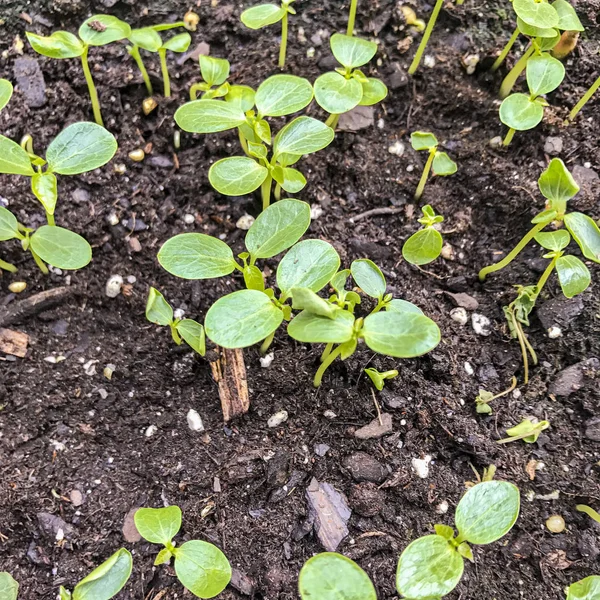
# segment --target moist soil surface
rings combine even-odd
[[[561,138],[560,155],[583,186],[571,207],[600,219],[598,187],[600,103],[594,99],[570,127],[563,124],[569,109],[598,75],[598,0],[575,3],[587,31],[567,64],[567,78],[550,100],[543,126],[517,135],[508,150],[490,148],[489,140],[505,132],[498,119],[497,90],[502,76],[486,70],[512,30],[509,2],[467,3],[443,10],[427,53],[435,63],[408,80],[405,73],[416,47],[394,1],[360,2],[356,31],[379,39],[380,51],[370,70],[389,84],[390,96],[374,110],[374,124],[357,132],[339,132],[329,148],[300,162],[309,184],[298,196],[323,210],[306,235],[333,243],[347,268],[354,258],[369,257],[382,267],[393,295],[416,303],[441,326],[443,338],[437,350],[419,359],[398,361],[375,355],[363,346],[350,360],[333,364],[318,390],[311,385],[321,348],[295,343],[280,330],[274,339],[272,365],[262,369],[258,347],[244,350],[251,401],[250,413],[224,426],[217,389],[207,361],[172,343],[167,330],[147,323],[143,312],[149,286],[155,286],[190,317],[201,319],[218,296],[241,287],[239,277],[193,282],[175,279],[159,267],[155,255],[163,242],[177,233],[196,231],[220,237],[241,253],[244,232],[235,227],[240,216],[259,213],[258,197],[224,198],[211,189],[206,174],[212,161],[240,152],[233,133],[203,136],[181,133],[181,148],[174,156],[174,112],[199,74],[196,60],[170,56],[173,97],[162,99],[157,57],[147,59],[160,106],[147,117],[140,111],[145,89],[122,44],[92,51],[90,61],[99,90],[106,126],[117,136],[120,149],[112,164],[81,177],[61,177],[57,221],[84,235],[95,249],[92,264],[79,272],[42,275],[13,242],[3,244],[2,257],[19,265],[19,274],[0,277],[0,311],[38,292],[69,284],[74,292],[56,307],[9,326],[31,336],[26,358],[0,356],[0,565],[20,582],[22,599],[53,599],[60,584],[70,587],[122,545],[134,552],[134,572],[119,599],[188,597],[170,567],[151,567],[158,547],[124,540],[123,525],[131,508],[179,504],[185,514],[179,541],[196,538],[212,541],[225,551],[242,582],[227,588],[222,598],[297,598],[296,581],[303,562],[323,548],[309,526],[305,492],[312,478],[328,483],[347,496],[352,510],[348,535],[337,550],[358,561],[374,580],[380,598],[394,598],[397,556],[415,537],[432,532],[433,523],[451,523],[455,505],[477,472],[494,463],[498,477],[516,483],[522,494],[521,516],[503,541],[474,549],[475,557],[450,599],[563,599],[566,585],[599,571],[600,526],[574,508],[582,502],[599,508],[600,394],[593,358],[600,357],[598,283],[576,299],[565,301],[553,277],[527,331],[540,359],[528,385],[494,402],[492,416],[477,415],[474,400],[480,387],[498,393],[523,376],[518,344],[509,338],[501,308],[514,298],[513,284],[533,284],[547,264],[533,245],[509,268],[480,285],[476,272],[512,248],[544,205],[536,181],[549,159],[547,137]],[[24,54],[37,60],[45,75],[46,103],[33,109],[19,88],[0,118],[3,134],[16,140],[31,132],[39,154],[66,124],[93,118],[83,76],[77,60],[53,61],[33,54],[23,32],[74,31],[89,14],[108,11],[137,26],[180,19],[189,5],[171,0],[159,2],[64,0],[4,1],[0,16],[0,75],[13,79],[15,35],[25,41]],[[196,8],[202,19],[190,49],[209,43],[211,54],[232,61],[231,82],[255,85],[276,71],[279,26],[254,33],[239,23],[240,5],[216,0]],[[407,136],[417,129],[433,131],[460,167],[455,176],[430,180],[423,201],[445,216],[444,235],[453,252],[421,270],[402,261],[401,244],[418,226],[419,207],[412,198],[425,158],[411,149]],[[297,3],[285,71],[313,79],[333,66],[326,36],[346,28],[347,5],[328,1]],[[368,379],[362,372],[365,366],[401,371],[377,397],[382,409],[392,415],[393,432],[380,439],[358,440],[353,432],[377,417]],[[0,195],[25,225],[38,226],[44,219],[24,177],[1,176]],[[491,319],[487,337],[449,317],[455,304],[449,293],[467,293],[476,313]],[[535,444],[495,442],[527,415],[552,423]],[[384,485],[357,482],[345,464],[358,451],[384,464]],[[124,291],[114,299],[104,293],[111,274],[125,278]],[[60,544],[42,512],[66,521],[65,538]],[[185,421],[190,407],[200,412],[206,432],[192,432]],[[544,523],[553,513],[564,517],[566,530],[551,534]],[[411,461],[431,456],[428,478],[418,478]],[[366,210],[392,206],[402,212],[350,220]],[[286,409],[290,418],[274,429],[267,426],[269,416]],[[145,162],[131,162],[129,151],[151,144]],[[479,54],[477,71],[467,75],[461,59]],[[574,380],[560,388],[563,369],[576,364]],[[7,286],[23,279],[28,289],[16,298]],[[402,157],[387,150],[399,140],[405,146]],[[547,328],[560,326],[563,337],[549,339]],[[113,170],[118,162],[127,166],[124,175]],[[313,103],[308,114],[325,117]],[[600,275],[597,265],[589,264],[593,279]],[[102,371],[114,364],[111,381]]]

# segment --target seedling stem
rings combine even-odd
[[[418,68],[430,37],[440,12],[443,5],[443,0],[437,0],[429,21],[427,25],[417,52],[408,71],[410,75],[414,75]]]
[[[325,123],[334,130],[335,130],[339,121],[339,119],[341,115],[339,114],[331,114],[328,118]]]
[[[517,26],[511,37],[498,57],[491,68],[492,72],[495,72],[502,64],[508,55],[514,44],[518,38],[520,32]]]
[[[530,46],[526,52],[522,56],[507,75],[501,85],[499,94],[502,99],[506,98],[511,92],[517,80],[526,68],[528,59],[535,53],[535,46]]]
[[[46,265],[34,251],[29,246],[29,251],[30,251],[34,260],[44,275],[48,275],[49,271]]]
[[[287,48],[288,26],[288,12],[286,11],[282,18],[282,28],[280,49],[279,58],[279,66],[282,70],[285,65],[286,54]]]
[[[354,32],[355,20],[357,10],[358,0],[351,0],[351,3],[348,23],[347,32],[347,36],[352,36]]]
[[[170,80],[169,75],[166,58],[166,48],[160,48],[158,51],[160,62],[161,67],[161,71],[164,83],[164,97],[170,97],[171,95]]]
[[[338,347],[331,351],[323,361],[316,373],[313,383],[315,387],[319,387],[321,384],[323,375],[327,369],[335,360],[342,352],[342,346],[338,346]]]
[[[269,174],[261,185],[262,210],[266,210],[270,204],[271,188],[273,179],[271,175]]]
[[[426,163],[419,183],[417,189],[415,193],[415,200],[419,200],[421,198],[430,173],[437,149],[437,147],[434,147],[429,151],[429,155]]]
[[[0,270],[4,270],[12,273],[16,273],[18,270],[15,266],[7,262],[0,259]]]
[[[183,21],[179,21],[179,22],[172,23],[168,23],[156,25],[151,28],[158,32],[159,32],[181,27],[186,27],[184,28],[188,29],[188,25]]]
[[[275,333],[274,331],[273,333],[268,336],[263,342],[260,347],[260,351],[261,355],[265,355],[273,341]]]
[[[600,77],[599,77],[576,105],[572,110],[569,116],[569,120],[573,120],[585,105],[600,88]]]
[[[516,132],[516,130],[510,127],[503,141],[503,146],[509,146],[512,141]]]
[[[94,119],[98,125],[103,126],[103,121],[97,92],[89,66],[88,61],[89,46],[85,44],[85,48],[81,56],[82,67],[87,84],[93,109]]]
[[[142,77],[147,89],[148,95],[151,96],[153,95],[153,89],[147,70],[145,66],[139,50],[139,47],[134,45],[133,47],[128,48],[128,52],[132,57],[141,73]]]

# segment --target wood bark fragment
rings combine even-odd
[[[28,335],[22,332],[1,328],[0,329],[0,352],[16,356],[22,358],[26,356],[29,339]]]
[[[63,301],[69,296],[76,292],[76,287],[64,286],[38,293],[25,299],[14,302],[7,308],[0,311],[0,327],[16,324],[21,322],[28,318],[46,310]]]
[[[246,372],[242,349],[228,349],[217,347],[215,351],[219,357],[215,360],[210,362],[211,369],[213,377],[218,386],[224,421],[227,422],[239,416],[248,412],[250,404],[248,392]]]

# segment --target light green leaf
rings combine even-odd
[[[454,589],[461,579],[464,567],[463,559],[444,537],[437,535],[427,535],[414,541],[402,552],[398,565],[396,580],[396,586],[399,593],[406,598],[423,599],[431,599],[440,597],[449,593]]]
[[[0,79],[0,111],[7,105],[11,98],[13,93],[13,87],[10,81],[4,79]]]
[[[571,298],[581,293],[587,289],[591,282],[591,276],[587,267],[579,258],[569,255],[558,257],[556,264],[556,269],[559,282],[563,293],[567,298]]]
[[[72,600],[72,596],[70,592],[63,586],[59,586],[59,596],[58,600]]]
[[[535,241],[539,243],[544,248],[549,250],[558,252],[567,247],[571,240],[571,236],[567,230],[562,229],[555,231],[538,233],[535,237]]]
[[[367,295],[378,299],[382,298],[385,293],[387,285],[384,275],[375,263],[368,259],[359,259],[352,262],[351,267],[351,273],[358,287]]]
[[[117,150],[117,143],[115,137],[101,126],[91,122],[79,122],[71,125],[64,129],[50,144],[47,150],[46,159],[53,172],[65,175],[77,175],[101,167],[111,160]]]
[[[133,29],[129,37],[128,38],[131,43],[145,50],[152,52],[157,52],[162,45],[162,39],[158,32],[149,26],[145,28]]]
[[[291,293],[293,300],[293,309],[298,310],[304,310],[312,314],[333,319],[338,312],[342,310],[339,306],[335,305],[324,299],[308,288],[292,288]]]
[[[254,122],[254,131],[258,138],[263,142],[270,145],[272,137],[269,123],[266,120],[262,119]]]
[[[256,92],[255,98],[255,102],[259,117],[272,116],[285,116],[301,110],[310,104],[313,97],[313,88],[309,81],[300,77],[289,75],[275,75],[266,79],[259,87]]]
[[[528,86],[531,94],[537,96],[547,94],[558,88],[565,76],[565,68],[561,62],[547,53],[543,53],[532,57],[527,61],[526,74]]]
[[[56,177],[53,173],[47,172],[42,173],[38,172],[33,175],[31,180],[32,190],[37,199],[42,203],[47,213],[53,215],[55,211],[58,196],[57,187],[57,181]]]
[[[598,600],[600,597],[600,576],[590,576],[570,585],[567,591],[567,600]]]
[[[195,351],[202,356],[204,356],[206,352],[205,332],[203,326],[199,323],[191,319],[183,319],[177,324],[176,329],[186,343]]]
[[[1,206],[0,207],[0,241],[6,241],[14,238],[18,238],[19,235],[18,222],[15,216],[7,209]]]
[[[487,481],[478,484],[469,489],[460,501],[456,509],[455,518],[455,523],[461,537],[466,541],[474,544],[483,545],[491,543],[501,538],[512,528],[518,517],[520,506],[520,496],[519,489],[513,484],[503,481]]]
[[[308,116],[303,116],[295,119],[282,128],[275,138],[274,143],[274,155],[277,156],[283,153],[287,154],[302,155],[313,153],[319,151],[327,146],[333,141],[334,135],[333,129],[321,121]]]
[[[240,18],[244,25],[251,29],[259,29],[278,22],[282,19],[285,14],[285,9],[280,6],[268,3],[254,6],[243,11]]]
[[[162,508],[141,508],[136,511],[134,515],[134,523],[139,533],[143,538],[151,543],[165,545],[171,541],[181,528],[182,520],[182,513],[180,507],[173,505]]]
[[[214,133],[232,129],[238,127],[246,122],[246,117],[242,109],[237,102],[226,102],[219,100],[207,99],[205,100],[197,100],[186,103],[177,109],[174,116],[176,123],[185,131],[196,133]]]
[[[340,554],[329,552],[325,552],[312,557],[305,563],[300,572],[298,581],[299,593],[302,600],[378,600],[373,584],[366,573],[353,561]]]
[[[349,269],[345,269],[335,273],[330,282],[331,287],[340,295],[343,292],[349,276],[350,277],[351,273]],[[309,287],[308,285],[304,287]]]
[[[44,56],[57,59],[65,59],[78,57],[82,55],[85,49],[84,45],[74,34],[64,31],[57,31],[49,36],[41,36],[30,32],[26,32],[27,38],[33,49],[38,53]]]
[[[5,572],[0,572],[0,600],[16,600],[18,596],[18,590],[19,586],[18,584],[9,573]]]
[[[600,230],[595,221],[585,214],[577,212],[567,213],[564,219],[565,225],[577,243],[580,247],[582,253],[586,258],[600,264]]]
[[[175,562],[174,566],[177,577],[184,587],[198,597],[207,599],[215,597],[223,591],[231,580],[232,570],[229,562],[223,552],[215,546],[207,542],[196,540],[192,540],[185,543],[175,551]]]
[[[225,97],[225,101],[239,108],[244,113],[254,107],[255,99],[255,92],[251,87],[242,85],[234,85],[229,88],[229,92]]]
[[[518,17],[528,24],[540,28],[554,28],[558,26],[559,18],[557,11],[549,4],[545,2],[538,2],[535,0],[513,0],[513,7]]]
[[[158,325],[167,326],[173,322],[174,316],[173,309],[164,297],[162,293],[157,290],[153,287],[150,287],[147,301],[145,314],[147,320]]]
[[[557,30],[553,28],[541,28],[529,25],[519,18],[517,18],[517,25],[521,33],[529,37],[538,38],[552,38],[556,37]]]
[[[73,591],[72,596],[72,600],[109,600],[115,596],[126,584],[132,572],[132,556],[128,550],[121,548],[107,560],[103,563],[77,584]]]
[[[35,172],[32,167],[30,158],[26,151],[18,144],[10,139],[0,135],[0,173],[32,176]]]
[[[266,159],[268,154],[267,147],[262,143],[255,143],[248,140],[248,153],[252,156],[256,158],[262,159]]]
[[[557,44],[561,40],[561,35],[560,31],[556,30],[554,36],[550,37],[542,37],[536,38],[536,44],[538,45],[541,52],[546,52],[552,50]]]
[[[283,167],[287,167],[292,165],[299,161],[302,156],[300,155],[291,154],[285,153],[281,153],[277,158],[277,164]]]
[[[45,225],[36,230],[30,238],[31,249],[45,262],[55,267],[65,270],[76,270],[84,267],[91,261],[92,251],[88,242],[81,236],[63,227]]]
[[[345,67],[353,69],[364,65],[370,61],[375,55],[377,51],[377,44],[357,37],[334,33],[330,39],[330,43],[332,52],[337,61]]]
[[[211,306],[206,315],[205,322],[206,335],[216,344],[225,348],[244,348],[257,343],[271,335],[279,326],[283,320],[283,312],[273,304],[265,293],[257,290],[241,290],[227,295],[221,298]]]
[[[405,260],[411,264],[416,265],[424,265],[429,263],[438,258],[442,251],[443,241],[441,234],[431,226],[414,233],[404,244],[402,248],[402,254]]]
[[[385,305],[385,310],[391,312],[397,312],[401,313],[406,312],[411,312],[423,315],[423,311],[418,307],[412,303],[405,300],[399,299],[393,299]]]
[[[451,540],[455,537],[453,528],[447,525],[440,524],[436,524],[434,527],[436,534],[442,537],[447,540]]]
[[[265,291],[265,286],[264,277],[262,271],[255,265],[246,265],[243,269],[244,282],[247,289],[252,289],[261,291]]]
[[[165,42],[162,47],[167,50],[178,53],[182,53],[187,51],[190,45],[191,41],[191,35],[186,32],[176,35]]]
[[[567,201],[576,195],[580,189],[573,177],[561,159],[553,158],[550,162],[546,170],[543,172],[538,180],[538,185],[541,192],[547,199],[561,204]]]
[[[157,258],[162,267],[171,274],[184,279],[208,279],[226,276],[234,271],[237,263],[229,246],[219,239],[204,234],[194,233],[186,233],[174,236],[165,242],[158,253]]]
[[[544,223],[548,224],[552,222],[558,215],[558,211],[554,209],[545,210],[535,216],[531,221],[532,224],[537,224]]]
[[[439,143],[435,135],[428,132],[417,131],[412,133],[410,138],[411,144],[414,150],[418,151],[425,150],[430,150],[437,147]]]
[[[200,69],[203,80],[211,86],[217,86],[223,84],[229,76],[230,70],[230,63],[226,59],[222,59],[209,56],[201,55],[199,58]]]
[[[280,185],[283,189],[289,193],[295,194],[304,188],[307,182],[303,174],[298,170],[291,168],[282,168],[283,180]]]
[[[509,127],[518,131],[523,131],[531,129],[535,127],[542,121],[544,113],[543,107],[539,104],[531,100],[529,96],[521,93],[516,93],[507,97],[502,103],[500,107],[500,120]]]
[[[563,31],[576,31],[583,32],[584,28],[575,10],[570,3],[565,0],[556,0],[552,3],[552,7],[556,10],[559,19],[557,27]]]
[[[267,177],[268,173],[268,169],[250,157],[230,157],[219,160],[210,167],[208,175],[211,184],[220,194],[231,196],[241,196],[250,193],[259,188]]]
[[[154,561],[154,565],[156,566],[169,563],[173,555],[167,548],[164,548],[159,551]]]
[[[453,174],[457,172],[457,164],[450,158],[446,152],[436,152],[432,165],[432,170],[434,175],[439,176],[448,176]]]
[[[101,14],[92,16],[83,23],[79,29],[79,37],[87,44],[93,46],[103,46],[127,38],[131,35],[131,29],[128,24],[114,16],[110,15]]]
[[[314,85],[314,92],[316,101],[323,109],[332,114],[341,114],[347,112],[358,105],[363,95],[363,86],[354,78],[347,79],[342,75],[333,71],[324,74],[317,78]]]
[[[304,311],[295,316],[289,324],[287,330],[289,336],[298,341],[305,343],[332,343],[341,344],[350,341],[353,337],[354,332],[353,330],[355,319],[354,315],[348,311],[342,310],[337,313],[336,318],[332,319]]]
[[[292,199],[285,199],[271,205],[259,215],[246,234],[245,244],[253,259],[261,259],[270,258],[291,247],[301,238],[310,225],[310,206],[303,201]]]
[[[384,83],[380,80],[375,78],[368,78],[367,82],[361,84],[363,93],[359,104],[362,106],[370,106],[380,102],[388,95],[388,90]]]
[[[381,354],[401,358],[411,358],[423,355],[431,351],[439,344],[441,337],[439,328],[434,321],[423,315],[412,312],[403,313],[386,311],[368,315],[365,319],[362,332],[365,342],[370,349]]]

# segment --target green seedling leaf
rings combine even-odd
[[[101,126],[91,122],[79,122],[71,125],[64,129],[49,145],[46,154],[46,159],[51,170],[56,173],[66,175],[74,175],[84,173],[103,166],[112,159],[117,150],[117,142],[113,135]]]
[[[256,92],[255,99],[256,108],[260,117],[272,116],[273,117],[289,115],[306,107],[311,101],[313,97],[313,88],[309,81],[300,77],[289,75],[275,75],[266,79],[259,87]]]
[[[131,29],[128,24],[114,16],[101,14],[92,16],[83,23],[79,29],[79,37],[87,44],[93,46],[103,46],[121,40],[129,38],[131,34]]]
[[[132,572],[132,556],[128,550],[121,548],[106,561],[103,563],[77,584],[72,593],[72,600],[109,600],[115,596],[126,584]]]
[[[516,93],[507,97],[502,103],[500,107],[500,118],[503,123],[509,127],[518,131],[523,131],[531,129],[535,127],[542,121],[544,114],[544,107],[529,98],[531,97],[521,93]]]
[[[199,323],[191,319],[182,319],[176,326],[177,331],[186,343],[195,351],[202,356],[204,356],[206,352],[206,344],[204,327]]]
[[[439,143],[435,135],[431,133],[418,131],[412,133],[410,138],[411,144],[414,150],[418,151],[425,150],[430,150],[437,147]]]
[[[227,295],[221,298],[211,306],[206,315],[205,322],[206,335],[216,344],[225,348],[244,348],[257,343],[271,335],[279,326],[283,320],[283,312],[275,306],[264,292],[253,290],[241,290]]]
[[[570,585],[567,591],[567,596],[566,600],[597,600],[600,596],[600,576],[590,576]]]
[[[351,267],[351,274],[359,288],[367,295],[374,298],[381,299],[385,293],[387,285],[384,275],[375,263],[368,259],[359,259],[352,262]]]
[[[246,234],[245,244],[253,260],[270,258],[291,247],[301,238],[310,225],[310,206],[303,201],[292,199],[285,199],[271,205],[259,215]]]
[[[443,152],[436,152],[433,162],[432,167],[433,174],[439,176],[448,176],[453,174],[457,172],[457,164],[449,157],[447,153]]]
[[[255,104],[255,93],[252,87],[240,85],[230,86],[229,91],[225,97],[226,102],[235,106],[245,113],[253,108]]]
[[[168,564],[173,556],[172,552],[168,548],[164,548],[160,550],[155,559],[154,564],[156,566],[164,564]]]
[[[535,0],[513,0],[513,7],[518,17],[528,24],[536,27],[545,28],[554,28],[558,26],[559,18],[557,11],[549,4],[545,2],[538,2]]]
[[[34,174],[31,180],[32,190],[37,199],[42,203],[47,213],[53,215],[55,211],[58,196],[57,185],[57,181],[56,177],[53,173],[47,172],[41,173],[39,172]]]
[[[58,600],[72,600],[72,596],[70,592],[63,587],[65,586],[60,586],[59,589],[59,593]]]
[[[268,175],[268,169],[253,159],[248,157],[230,157],[219,160],[210,167],[208,176],[211,184],[219,193],[229,196],[240,196],[251,193],[260,187]]]
[[[335,318],[333,319],[304,311],[295,316],[289,324],[287,329],[289,336],[298,341],[305,343],[330,343],[341,344],[350,341],[353,337],[354,332],[353,330],[355,319],[354,315],[347,311],[343,310],[338,312]]]
[[[497,443],[502,444],[522,439],[526,443],[535,443],[542,432],[550,426],[550,423],[546,420],[538,422],[536,420],[524,419],[521,423],[516,426],[506,430],[509,437],[498,441]]]
[[[247,288],[261,291],[265,290],[264,278],[262,273],[260,269],[254,265],[248,265],[244,267],[243,272],[244,282]]]
[[[137,46],[151,52],[157,52],[162,46],[162,39],[158,32],[149,26],[145,28],[133,29],[129,37],[128,38],[130,42]]]
[[[19,234],[18,222],[15,216],[7,209],[0,206],[0,241],[5,241],[20,237]]]
[[[385,311],[402,313],[406,312],[410,312],[423,315],[424,314],[422,310],[414,304],[402,299],[393,299],[385,305]]]
[[[545,210],[534,217],[531,221],[532,224],[546,223],[548,224],[554,220],[558,215],[558,211],[553,209],[549,210]]]
[[[557,27],[559,30],[566,31],[576,31],[583,32],[584,28],[575,10],[570,3],[565,0],[556,0],[552,4],[552,6],[558,14],[559,21]]]
[[[181,509],[175,505],[162,508],[141,508],[136,511],[134,515],[134,523],[140,535],[146,540],[155,544],[168,545],[180,530],[182,522],[182,516]]]
[[[541,38],[537,38],[536,42],[541,52],[546,52],[552,50],[557,44],[560,41],[561,37],[560,31],[555,30],[555,34],[553,37]]]
[[[368,78],[366,82],[361,82],[362,90],[362,97],[359,104],[362,106],[370,106],[380,102],[388,95],[388,90],[384,83],[378,79],[374,78]]]
[[[457,548],[457,552],[463,557],[472,562],[474,562],[474,558],[471,547],[466,543],[468,542],[462,542]]]
[[[332,277],[330,282],[331,286],[339,295],[344,293],[345,286],[349,277],[350,277],[351,273],[349,269],[346,269],[339,271]],[[311,287],[309,286],[303,286],[306,287]]]
[[[18,144],[10,139],[0,135],[0,173],[32,176],[35,172],[32,167],[30,158],[26,151]]]
[[[0,111],[7,105],[11,98],[13,93],[13,87],[10,81],[4,79],[0,79]]]
[[[526,74],[528,86],[531,94],[537,96],[547,94],[558,88],[565,76],[565,68],[561,62],[547,53],[543,53],[532,57],[527,61]]]
[[[178,53],[182,53],[187,51],[190,45],[191,41],[191,35],[186,32],[176,35],[165,42],[162,47],[167,50]]]
[[[85,45],[74,34],[64,31],[57,31],[49,36],[41,36],[30,32],[26,32],[27,38],[33,49],[38,53],[44,56],[57,59],[65,59],[78,57],[82,55],[85,50]]]
[[[333,141],[334,135],[333,129],[321,121],[308,116],[303,116],[295,119],[282,128],[275,138],[274,143],[274,155],[286,154],[303,155],[316,152],[326,147]]]
[[[414,233],[405,243],[402,248],[402,254],[405,260],[411,264],[416,265],[423,265],[428,264],[438,258],[441,253],[443,244],[442,236],[437,230],[432,227],[428,227]]]
[[[462,539],[474,544],[481,545],[489,544],[503,537],[513,526],[519,514],[520,504],[520,494],[518,488],[509,482],[501,481],[487,481],[478,484],[469,489],[460,501],[456,509],[455,520],[456,527]]]
[[[378,391],[382,391],[384,387],[386,379],[392,379],[398,376],[399,372],[396,370],[391,370],[384,372],[380,372],[374,368],[367,368],[363,370],[368,376],[371,380],[374,386]]]
[[[560,37],[560,33],[556,29],[552,28],[541,28],[529,25],[519,18],[517,18],[517,25],[521,33],[529,37],[536,38],[556,38],[557,32]]]
[[[314,92],[316,101],[323,109],[332,114],[341,114],[347,112],[357,106],[363,97],[363,86],[354,78],[347,79],[342,75],[333,71],[324,74],[317,78],[314,85]]]
[[[293,300],[293,308],[297,310],[304,310],[312,314],[332,319],[334,319],[337,313],[342,310],[340,307],[327,301],[308,288],[293,288],[291,292]]]
[[[562,229],[557,231],[547,232],[540,232],[535,237],[535,241],[539,243],[544,248],[551,251],[558,252],[567,247],[570,242],[571,237],[568,231]]]
[[[436,524],[434,527],[436,534],[442,537],[447,540],[452,540],[454,537],[454,532],[453,528],[447,525],[440,524]]]
[[[377,51],[377,44],[357,37],[334,33],[330,39],[330,43],[332,52],[337,61],[345,67],[349,69],[354,69],[364,65],[370,61],[375,55]]]
[[[571,298],[581,293],[587,289],[591,282],[591,275],[587,267],[579,258],[570,255],[566,255],[558,258],[556,262],[556,269],[559,282],[563,293],[567,298]]]
[[[561,159],[553,158],[546,169],[541,175],[538,180],[538,185],[541,192],[546,198],[554,202],[561,204],[569,200],[579,192],[580,188],[567,168]]]
[[[30,247],[43,261],[55,267],[65,270],[75,270],[83,268],[91,261],[92,251],[88,242],[81,236],[63,227],[45,225],[36,230],[30,238]]]
[[[595,221],[585,214],[577,212],[573,212],[565,215],[564,221],[567,228],[577,243],[580,247],[582,253],[586,258],[600,264],[600,230]]]
[[[0,600],[16,600],[18,596],[18,590],[19,586],[18,584],[9,573],[5,572],[0,572]]]
[[[150,287],[146,307],[146,313],[145,313],[147,320],[158,325],[167,326],[173,322],[174,318],[173,309],[161,293],[153,287]]]
[[[185,279],[207,279],[220,277],[228,275],[234,271],[237,264],[228,245],[216,238],[204,234],[194,233],[178,234],[164,243],[157,256],[159,262],[164,269],[175,276]]]
[[[381,354],[401,358],[411,358],[425,354],[431,351],[439,344],[441,337],[439,327],[429,317],[412,312],[401,313],[385,311],[369,315],[365,319],[362,332],[365,342],[370,349]]]
[[[333,552],[325,552],[312,557],[305,563],[300,572],[298,581],[299,593],[302,600],[377,600],[375,588],[368,576],[355,562],[344,556]]]
[[[196,540],[192,540],[185,543],[176,550],[174,568],[179,581],[195,596],[206,599],[212,598],[221,593],[230,582],[232,571],[230,564],[223,552],[215,546],[207,542]]]
[[[429,599],[438,598],[451,592],[461,579],[464,567],[464,563],[462,557],[450,544],[445,538],[438,535],[428,535],[413,541],[401,554],[398,566],[396,580],[396,587],[402,597],[418,599]]]
[[[295,194],[303,189],[306,185],[307,181],[303,174],[298,170],[291,168],[282,168],[282,174],[283,180],[279,182],[282,188],[289,193]]]
[[[215,133],[235,128],[240,126],[246,122],[246,117],[243,110],[238,102],[225,102],[220,100],[208,99],[206,100],[197,100],[186,103],[177,109],[174,116],[176,123],[185,131],[196,133]]]
[[[224,83],[229,76],[230,70],[230,64],[228,60],[202,55],[199,58],[200,69],[203,80],[211,86],[218,86]],[[253,104],[249,107],[252,108]]]
[[[244,25],[249,28],[254,30],[262,28],[278,22],[282,19],[286,12],[283,7],[272,4],[263,4],[252,7],[243,11],[240,18]]]

